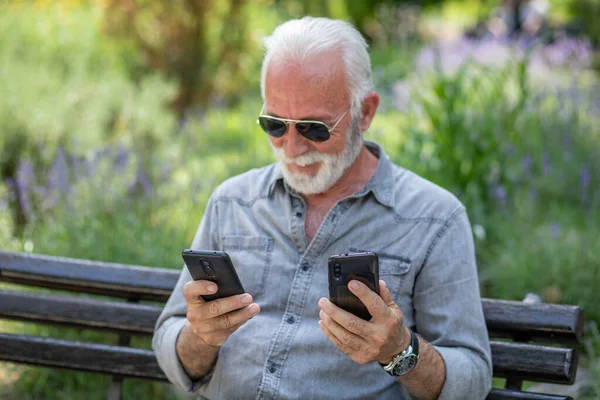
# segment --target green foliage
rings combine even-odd
[[[417,111],[411,114],[407,137],[412,143],[404,148],[400,157],[404,163],[415,166],[422,174],[459,195],[472,210],[482,214],[486,212],[483,206],[489,203],[491,185],[507,185],[509,169],[504,168],[508,147],[515,141],[519,131],[531,114],[523,109],[527,93],[523,77],[525,69],[523,64],[499,69],[487,68],[470,63],[464,63],[455,74],[449,75],[439,72],[427,76],[424,82],[418,81],[419,90],[414,92]],[[520,140],[534,139],[529,136]]]
[[[39,9],[27,4],[11,6],[3,2],[0,6],[0,87],[3,94],[0,98],[0,178],[15,180],[18,162],[29,159],[37,172],[47,171],[58,147],[64,148],[71,154],[84,155],[106,143],[136,145],[141,159],[146,159],[166,138],[166,134],[174,129],[174,118],[165,108],[165,103],[174,95],[173,86],[159,75],[148,75],[136,83],[129,79],[115,43],[98,34],[98,15],[93,8],[72,8],[67,14],[60,8]]]
[[[600,26],[598,23],[598,18],[600,18],[600,0],[571,0],[568,4],[572,15],[579,24],[581,24],[585,35],[591,39],[592,43],[597,46],[600,46]]]
[[[19,241],[13,237],[13,219],[9,212],[8,208],[5,206],[3,210],[0,206],[0,248],[4,251],[18,251],[22,250],[19,245]]]
[[[528,292],[540,294],[544,302],[553,303],[574,304],[582,306],[586,312],[586,317],[591,320],[600,321],[600,310],[596,307],[600,302],[600,294],[592,282],[600,282],[600,233],[597,224],[592,223],[600,218],[596,210],[585,216],[577,209],[564,207],[560,203],[547,201],[544,206],[533,201],[526,192],[514,199],[515,206],[491,217],[490,225],[494,227],[494,233],[488,243],[478,242],[478,252],[483,268],[482,279],[486,294],[491,297],[522,300]]]
[[[584,335],[585,337],[583,341],[584,343],[585,353],[589,360],[587,366],[591,375],[591,379],[588,387],[583,388],[582,393],[580,393],[581,399],[587,399],[591,400],[600,398],[600,331],[596,321],[590,321],[586,326]]]

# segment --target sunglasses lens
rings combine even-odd
[[[262,116],[258,117],[259,124],[264,131],[271,136],[276,137],[282,137],[286,132],[286,125],[284,122],[266,117]]]
[[[303,136],[310,140],[317,142],[327,141],[330,137],[329,129],[323,124],[317,123],[310,123],[296,123],[295,126],[296,130]]]

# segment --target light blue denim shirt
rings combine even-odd
[[[176,353],[177,337],[185,323],[186,305],[181,288],[191,278],[185,266],[175,288],[156,324],[153,345],[159,364],[171,382],[187,391],[212,399],[410,399],[398,380],[388,375],[377,362],[361,366],[336,348],[325,336],[318,325],[319,315],[318,299],[328,296],[327,260],[330,255],[352,251],[370,250],[378,253],[380,262],[380,279],[384,280],[404,315],[405,324],[417,332],[441,354],[446,368],[446,379],[440,399],[483,399],[490,389],[492,376],[490,348],[481,304],[472,234],[465,208],[452,194],[409,171],[393,164],[378,144],[367,142],[368,149],[380,159],[376,171],[363,190],[337,203],[328,213],[312,242],[307,243],[304,231],[305,204],[302,198],[287,186],[277,165],[252,170],[223,182],[213,193],[191,248],[223,250],[229,253],[245,289],[260,306],[261,312],[232,334],[219,351],[216,363],[209,375],[199,381],[192,381],[183,368]]]

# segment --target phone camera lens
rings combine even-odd
[[[216,274],[210,262],[206,261],[207,260],[202,260],[201,263],[205,272],[208,276],[212,277],[216,276]]]
[[[341,265],[339,263],[335,263],[334,266],[334,278],[339,279],[341,276]]]

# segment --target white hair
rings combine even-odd
[[[373,89],[370,58],[367,50],[368,46],[364,38],[357,29],[347,22],[325,18],[306,17],[288,21],[278,26],[271,35],[263,39],[266,51],[262,66],[261,77],[261,94],[264,102],[265,98],[265,78],[267,69],[270,62],[275,56],[279,59],[294,60],[300,63],[329,50],[341,50],[348,84],[348,88],[352,101],[352,113],[355,117],[360,111],[363,98]]]

